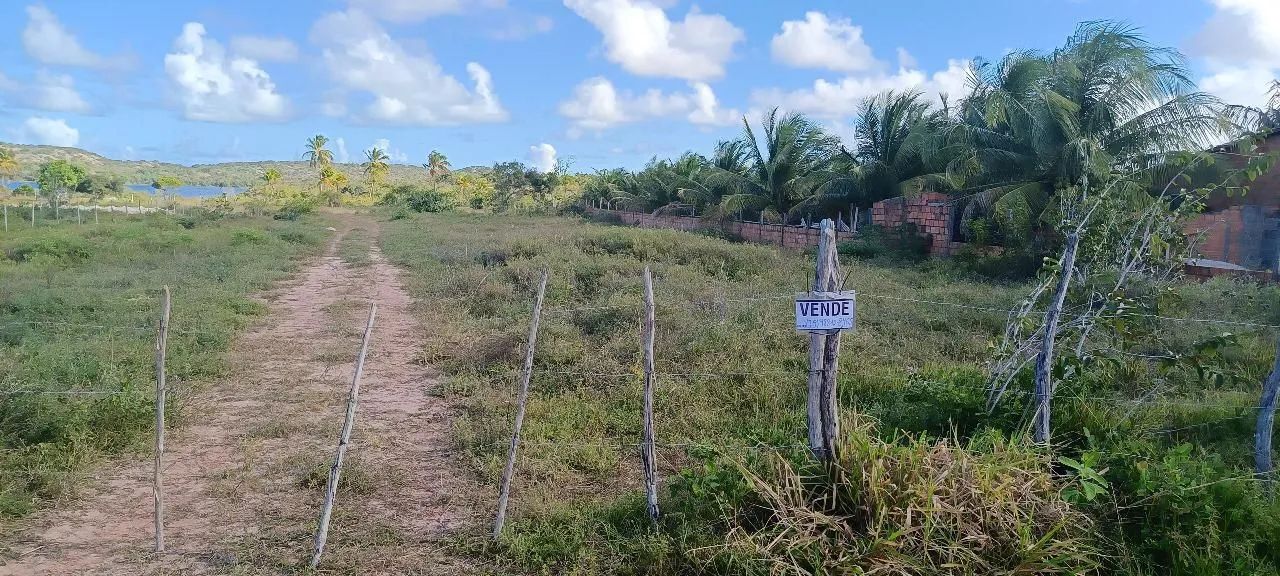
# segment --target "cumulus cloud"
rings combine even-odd
[[[735,45],[745,39],[744,33],[721,15],[700,13],[696,8],[690,10],[682,21],[674,22],[668,18],[662,7],[647,0],[563,0],[566,6],[595,26],[602,33],[608,59],[636,75],[680,78],[690,80],[708,80],[723,77],[725,64],[732,56]]]
[[[559,113],[570,121],[572,126],[571,135],[575,136],[584,131],[600,131],[622,124],[663,117],[685,116],[688,121],[702,125],[722,125],[736,122],[740,114],[735,110],[726,110],[720,106],[710,86],[701,82],[692,82],[690,93],[666,93],[657,89],[651,89],[639,94],[618,90],[607,78],[595,77],[584,81],[575,87],[572,97],[559,105]]]
[[[258,121],[279,121],[288,117],[289,105],[287,99],[276,91],[276,87],[270,76],[252,59],[240,56],[228,57],[220,43],[206,36],[205,27],[196,21],[185,24],[182,32],[174,42],[173,51],[164,56],[165,69],[176,97],[180,101],[184,117],[191,120],[234,123]]]
[[[374,141],[372,145],[364,150],[366,153],[372,149],[377,148],[383,151],[388,157],[391,162],[396,163],[404,163],[408,161],[408,156],[402,151],[398,149],[393,149],[390,140],[386,138],[381,138]]]
[[[469,88],[443,70],[430,53],[422,49],[410,50],[386,33],[376,21],[363,11],[353,10],[326,14],[312,28],[310,40],[322,48],[323,65],[340,93],[325,103],[328,112],[342,111],[358,120],[392,124],[437,125],[505,121],[508,115],[495,94],[491,75],[482,65],[472,62],[465,65],[472,84]],[[367,94],[369,102],[363,109],[354,113],[346,110],[346,96],[353,92]]]
[[[350,158],[344,139],[340,137],[335,139],[335,160],[340,163],[345,163],[349,162]]]
[[[28,108],[56,112],[87,113],[91,111],[91,107],[76,90],[74,80],[70,75],[53,73],[47,70],[42,69],[37,71],[35,78],[31,81],[19,83],[0,74],[0,92],[6,93],[14,103]]]
[[[64,27],[55,14],[43,6],[37,4],[26,7],[28,22],[22,33],[22,40],[26,53],[41,64],[79,67],[102,70],[121,69],[130,66],[130,59],[122,56],[106,57],[86,49],[79,41],[77,37]]]
[[[299,51],[296,45],[291,41],[285,38],[277,38],[250,36],[238,36],[232,38],[230,42],[231,50],[235,55],[263,62],[291,62],[297,59]]]
[[[18,139],[25,143],[69,147],[75,147],[79,142],[79,131],[67,124],[65,120],[42,117],[29,117],[23,124],[18,133]]]
[[[917,69],[900,69],[894,74],[882,73],[847,77],[834,82],[818,78],[810,88],[788,91],[773,89],[758,90],[752,93],[751,101],[760,107],[767,108],[776,106],[826,119],[843,118],[851,114],[863,99],[887,90],[901,91],[915,89],[936,100],[940,93],[955,97],[964,94],[970,62],[966,60],[949,60],[946,69],[929,74]]]
[[[810,11],[805,14],[805,19],[782,22],[781,31],[772,38],[771,51],[774,60],[793,67],[802,68],[819,68],[843,72],[863,71],[875,68],[878,64],[870,48],[863,39],[861,27],[853,25],[849,19],[832,19],[820,12]]]
[[[1261,106],[1266,104],[1266,91],[1269,83],[1280,76],[1280,36],[1274,32],[1280,28],[1280,4],[1274,0],[1212,0],[1216,10],[1192,41],[1193,54],[1204,59],[1208,73],[1199,82],[1200,87],[1234,104]]]
[[[550,143],[541,143],[529,147],[528,159],[532,165],[538,170],[544,173],[554,171],[556,167],[557,159],[557,151]]]
[[[361,10],[379,19],[397,23],[415,23],[437,15],[462,12],[464,6],[462,0],[348,0],[348,5],[352,8]]]

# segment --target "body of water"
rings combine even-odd
[[[232,195],[246,191],[247,187],[228,187],[193,185],[184,185],[166,190],[179,196],[194,198],[219,196],[224,193]],[[138,192],[150,194],[156,191],[150,185],[142,184],[126,184],[126,190],[133,192]],[[38,189],[38,185],[34,182],[15,181],[1,184],[13,190],[24,183]]]

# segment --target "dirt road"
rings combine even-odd
[[[185,421],[168,438],[165,479],[167,553],[153,555],[151,461],[147,455],[104,468],[79,502],[37,515],[7,544],[16,557],[0,559],[0,575],[197,574],[277,574],[300,569],[309,557],[311,541],[369,303],[377,301],[379,309],[364,375],[355,429],[322,568],[332,573],[389,574],[454,574],[471,572],[467,562],[449,552],[449,543],[477,524],[466,495],[475,493],[451,456],[450,409],[431,392],[437,384],[433,371],[421,361],[422,327],[410,312],[411,300],[401,285],[398,270],[383,260],[374,241],[359,261],[350,264],[338,256],[341,238],[363,229],[362,238],[376,238],[376,223],[360,215],[340,215],[336,237],[324,256],[306,265],[293,280],[264,296],[271,312],[258,326],[238,340],[230,353],[231,374],[217,381],[203,384],[182,412]]]

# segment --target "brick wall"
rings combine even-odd
[[[1249,191],[1245,195],[1235,194],[1229,195],[1224,192],[1216,192],[1207,199],[1208,211],[1215,212],[1237,205],[1256,205],[1274,209],[1280,207],[1280,164],[1276,164],[1270,170],[1248,184]],[[1280,131],[1273,134],[1260,144],[1256,152],[1262,154],[1280,154]],[[1239,167],[1243,164],[1239,158],[1227,158],[1227,162],[1234,167]]]
[[[1215,212],[1200,215],[1189,223],[1184,230],[1194,240],[1198,238],[1197,255],[1202,258],[1233,263],[1253,270],[1274,270],[1276,266],[1280,223],[1276,209],[1257,205],[1237,205]]]
[[[647,213],[611,210],[587,207],[587,213],[597,217],[607,215],[618,218],[623,224],[643,228],[671,229],[684,231],[719,230],[749,242],[771,244],[789,248],[801,249],[817,246],[821,232],[816,228],[745,222],[718,223],[695,217],[664,215],[656,215]],[[836,241],[848,239],[849,232],[842,233],[836,230]]]
[[[872,208],[872,224],[888,228],[894,228],[907,224],[914,224],[922,233],[931,239],[930,253],[934,255],[950,255],[960,248],[964,244],[952,241],[952,206],[947,195],[938,193],[928,193],[915,196],[892,198],[875,203]]]

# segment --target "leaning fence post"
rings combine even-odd
[[[314,552],[309,564],[310,568],[315,569],[321,558],[327,539],[330,519],[340,477],[341,468],[349,443],[355,417],[359,394],[359,386],[374,324],[377,307],[376,303],[371,305],[349,393],[344,423],[341,431],[335,459],[328,476],[325,497],[314,543]]]
[[[811,332],[809,336],[809,363],[807,399],[808,434],[809,447],[812,453],[821,457],[824,453],[823,430],[822,391],[825,344],[826,336],[819,332]],[[816,259],[815,277],[812,286],[812,292],[825,292],[830,290],[831,279],[833,275],[830,266],[833,260],[828,253],[834,250],[834,236],[831,220],[822,220]]]
[[[155,443],[153,483],[155,552],[164,553],[164,540],[163,517],[164,510],[163,497],[163,475],[162,458],[164,450],[165,434],[166,372],[167,337],[171,307],[171,294],[168,286],[163,286],[161,310],[155,345],[156,388],[155,393]]]
[[[508,457],[502,477],[497,512],[492,534],[494,540],[499,539],[504,524],[511,483],[513,477],[521,430],[524,417],[533,365],[536,342],[540,321],[540,315],[550,271],[544,268],[535,300],[525,352],[525,357],[521,375],[521,384],[518,394],[514,427],[509,447]]]
[[[654,358],[655,323],[655,304],[650,270],[647,265],[644,270],[644,313],[642,327],[643,365],[644,380],[643,403],[643,413],[644,425],[642,455],[645,476],[648,514],[653,522],[657,522],[659,515],[657,492],[658,481],[656,465],[656,453],[653,406],[655,381]]]
[[[1263,478],[1269,492],[1273,482],[1270,474],[1272,470],[1272,437],[1277,398],[1277,393],[1280,389],[1280,340],[1278,340],[1275,359],[1273,369],[1265,382],[1259,405],[1255,434],[1255,461],[1256,473]]]

